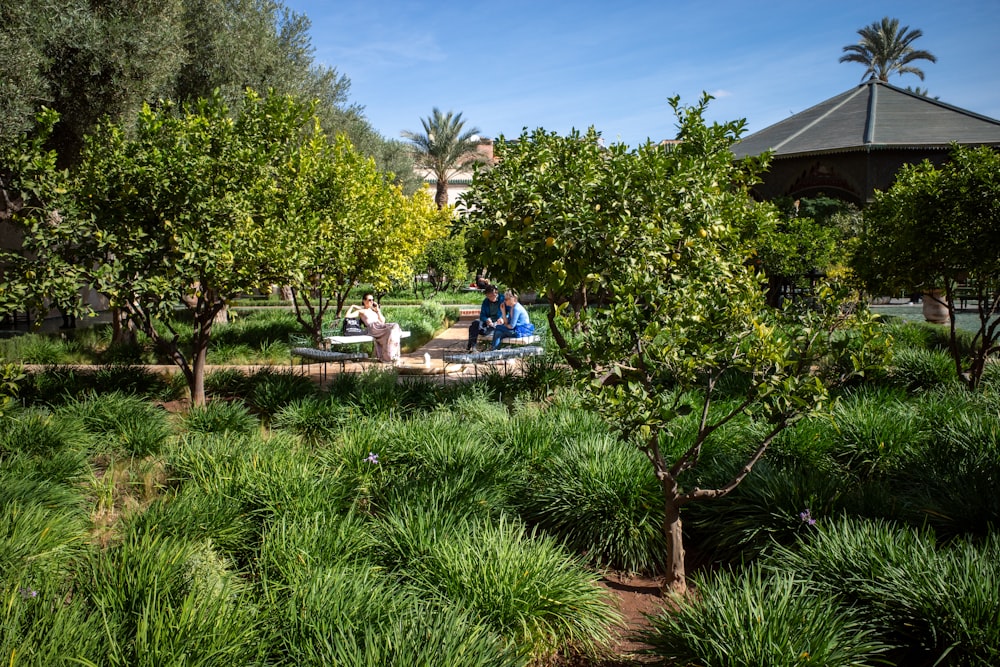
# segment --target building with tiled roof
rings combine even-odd
[[[1000,148],[1000,121],[876,80],[871,80],[744,138],[732,148],[737,158],[772,151],[772,162],[763,182],[753,189],[762,200],[785,196],[796,198],[824,194],[848,200],[860,205],[871,199],[874,189],[884,190],[891,186],[902,164],[922,162],[925,158],[938,165],[946,159],[952,143],[974,146],[987,145]]]

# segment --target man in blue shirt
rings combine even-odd
[[[495,285],[487,285],[484,290],[485,294],[478,319],[472,322],[469,328],[469,334],[467,352],[471,352],[476,345],[479,336],[492,334],[495,327],[503,321],[501,309],[501,303],[498,297],[498,291]]]

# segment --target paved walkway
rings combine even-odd
[[[471,322],[478,314],[478,310],[463,309],[462,319],[440,333],[418,349],[401,355],[400,361],[396,368],[402,376],[422,375],[441,376],[444,367],[443,358],[445,354],[463,352],[468,340],[468,328]],[[308,375],[316,381],[321,383],[324,375],[323,363],[314,363],[300,366],[297,359],[292,367],[298,372]],[[369,361],[363,361],[359,363],[349,362],[344,365],[344,372],[363,372],[367,370],[383,368],[388,370],[391,366]],[[467,374],[471,376],[473,370],[454,363],[448,366],[448,377],[461,377]],[[170,374],[180,372],[176,365],[152,365],[146,367],[153,371]],[[327,376],[341,372],[340,363],[328,363],[325,370]],[[264,368],[281,368],[282,366],[265,366],[237,366],[245,372],[251,373]],[[223,368],[233,368],[233,366],[207,366],[206,373]],[[44,370],[46,366],[25,365],[28,370]],[[430,356],[430,366],[425,365],[425,354]]]

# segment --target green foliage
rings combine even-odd
[[[423,254],[416,259],[414,266],[416,273],[427,273],[431,285],[435,293],[457,286],[463,285],[468,273],[468,269],[465,258],[465,246],[464,239],[458,235],[435,239],[428,244]]]
[[[42,577],[21,568],[0,579],[0,654],[9,658],[11,664],[38,666],[72,664],[86,664],[87,659],[107,654],[107,642],[103,632],[104,626],[101,617],[93,611],[89,602],[73,592],[72,588],[58,577]]]
[[[494,524],[472,524],[418,559],[404,564],[405,575],[412,578],[418,588],[440,594],[472,612],[494,631],[528,649],[533,657],[541,658],[560,648],[572,645],[591,652],[597,651],[609,641],[607,626],[617,621],[617,615],[608,604],[604,594],[596,585],[595,579],[558,548],[555,541],[530,534],[514,521],[502,520]]]
[[[941,290],[940,296],[954,320],[956,287],[961,282],[976,295],[980,317],[978,329],[971,350],[963,351],[954,341],[949,348],[960,377],[970,390],[978,386],[986,360],[1000,349],[1000,318],[997,295],[1000,282],[1000,237],[995,232],[1000,216],[1000,155],[989,147],[971,148],[954,145],[948,162],[936,169],[929,161],[903,167],[889,191],[876,193],[874,202],[863,212],[865,225],[854,261],[855,270],[868,288],[875,293],[891,293],[896,290]],[[955,328],[950,328],[951,341],[956,339]]]
[[[184,417],[184,426],[188,431],[198,433],[230,432],[243,434],[250,433],[260,427],[258,420],[248,412],[245,405],[239,402],[213,401],[203,406],[193,406]]]
[[[30,135],[22,135],[11,141],[0,142],[0,215],[12,225],[14,234],[20,236],[20,247],[0,249],[0,262],[5,267],[0,282],[0,313],[4,314],[27,310],[34,312],[39,323],[50,308],[49,299],[59,303],[69,312],[80,314],[84,311],[76,294],[82,280],[82,269],[73,259],[76,249],[92,240],[92,234],[79,214],[69,173],[57,168],[57,154],[46,145],[52,137],[58,114],[45,108],[36,117],[36,131]]]
[[[729,665],[735,667],[756,667],[760,665],[864,665],[889,664],[884,655],[890,647],[869,626],[839,605],[835,598],[821,594],[789,573],[769,574],[754,566],[747,571],[695,577],[700,596],[695,600],[679,600],[679,609],[668,611],[651,618],[652,628],[642,633],[642,639],[652,647],[647,652],[673,664]]]
[[[901,496],[908,509],[907,516],[914,525],[929,525],[942,537],[985,537],[1000,528],[1000,500],[992,490],[1000,470],[1000,421],[996,399],[978,404],[945,399],[927,401],[924,408],[928,434],[919,450],[913,453],[897,477]],[[941,414],[949,414],[948,420],[940,419]]]
[[[89,444],[89,439],[80,420],[66,416],[56,417],[47,411],[32,409],[12,413],[0,419],[0,454],[23,453],[30,456],[44,457],[53,457],[61,452],[73,449],[86,449]]]
[[[403,131],[402,136],[410,142],[414,160],[416,165],[431,172],[436,180],[436,190],[434,200],[438,209],[445,210],[448,205],[448,182],[454,172],[482,159],[477,149],[479,129],[472,127],[466,128],[461,112],[457,114],[451,112],[443,113],[435,106],[431,116],[421,120],[423,132]]]
[[[839,62],[850,62],[863,64],[866,68],[862,81],[871,76],[883,81],[888,81],[890,75],[894,73],[900,74],[913,73],[923,80],[925,73],[911,63],[920,60],[937,61],[936,57],[928,51],[915,49],[911,44],[923,34],[919,29],[910,30],[908,25],[900,28],[898,19],[886,17],[858,30],[860,38],[858,43],[845,46]]]
[[[294,401],[284,406],[273,418],[271,424],[273,428],[289,431],[298,435],[310,446],[317,446],[330,443],[348,421],[350,414],[348,407],[326,397],[313,396]]]
[[[930,534],[910,529],[900,529],[884,523],[843,520],[822,524],[811,539],[803,541],[797,548],[780,551],[774,567],[791,570],[799,577],[814,582],[820,595],[839,598],[846,605],[854,605],[855,610],[884,640],[908,645],[913,659],[939,659],[947,655],[950,664],[989,664],[997,660],[1000,628],[995,622],[1000,606],[996,595],[1000,582],[997,556],[1000,543],[994,535],[980,546],[962,542],[946,548],[937,546]]]
[[[57,414],[77,419],[82,423],[84,429],[94,437],[95,445],[104,453],[120,453],[140,457],[156,454],[161,451],[171,433],[164,410],[151,404],[143,398],[118,392],[89,396],[72,399],[59,408]]]
[[[205,356],[215,318],[232,298],[258,287],[281,252],[274,231],[279,223],[269,205],[273,189],[289,186],[296,176],[289,159],[307,139],[303,136],[312,108],[274,94],[261,98],[249,91],[234,119],[218,95],[177,112],[171,105],[141,110],[134,135],[116,124],[107,124],[88,144],[81,169],[82,190],[93,223],[84,258],[94,263],[90,278],[113,306],[124,310],[138,327],[184,371],[194,404],[204,403],[203,379]],[[183,351],[168,318],[177,302],[184,303],[192,315],[192,335],[189,350]],[[167,333],[155,326],[157,322],[167,327]]]
[[[540,128],[532,132],[524,131],[514,142],[499,138],[494,147],[497,163],[492,169],[477,171],[471,188],[460,197],[464,211],[457,225],[464,231],[469,258],[476,266],[486,266],[497,280],[522,290],[535,289],[565,298],[576,288],[600,287],[600,277],[630,244],[631,224],[641,224],[641,208],[631,212],[629,206],[641,207],[643,201],[628,202],[630,192],[615,191],[615,179],[627,179],[635,158],[625,147],[616,144],[606,151],[600,146],[598,133],[592,128],[582,134],[574,130],[565,138]],[[636,188],[649,187],[648,174],[642,174]]]
[[[94,555],[86,579],[82,584],[83,591],[102,612],[105,622],[103,636],[108,645],[107,665],[160,665],[174,661],[178,655],[189,654],[191,664],[205,665],[252,662],[260,649],[255,607],[249,597],[249,587],[235,572],[231,563],[218,555],[210,542],[196,542],[152,535],[126,537],[122,542]]]
[[[656,572],[660,568],[665,547],[662,530],[663,514],[659,487],[649,468],[649,464],[639,452],[610,436],[594,434],[589,437],[580,436],[564,444],[538,467],[531,470],[524,494],[514,499],[528,523],[536,524],[597,565],[633,572]]]
[[[894,351],[890,365],[886,370],[886,381],[892,386],[903,388],[911,392],[924,391],[947,386],[957,382],[953,361],[947,351],[905,348]]]
[[[430,240],[444,235],[449,213],[436,210],[426,193],[421,191],[407,198],[398,187],[390,184],[371,159],[360,154],[343,135],[339,135],[330,143],[322,133],[316,132],[290,159],[293,178],[286,188],[271,193],[264,203],[277,224],[271,231],[277,246],[273,248],[266,274],[270,280],[291,286],[298,320],[317,342],[321,337],[321,324],[331,309],[338,317],[349,294],[358,282],[370,283],[376,290],[385,289],[394,282],[411,277],[413,262]]]
[[[844,478],[806,468],[781,468],[764,461],[757,465],[754,472],[731,493],[715,502],[694,504],[688,510],[685,528],[700,553],[717,561],[727,563],[749,562],[769,553],[779,544],[792,545],[798,537],[808,534],[812,528],[809,521],[824,522],[839,514],[844,504],[843,497],[851,491]],[[726,530],[718,530],[721,525],[726,525]]]
[[[247,378],[245,383],[246,393],[243,399],[250,410],[268,420],[285,406],[295,401],[315,395],[318,390],[314,382],[307,376],[297,374],[292,370],[276,370],[269,368],[264,368],[257,371]]]
[[[516,649],[472,614],[456,606],[422,599],[415,594],[372,572],[343,567],[301,567],[293,585],[284,586],[265,582],[279,665],[335,664],[377,667],[390,664],[405,667],[444,664],[474,667],[515,667],[526,663]]]

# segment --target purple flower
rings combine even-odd
[[[369,455],[364,460],[372,464],[378,464],[379,462],[377,453],[369,452]]]
[[[27,599],[36,598],[38,594],[38,591],[27,587],[22,587],[18,589],[22,599]]]
[[[816,519],[812,518],[810,511],[808,508],[799,514],[801,521],[810,526],[814,526],[816,523]]]

